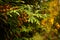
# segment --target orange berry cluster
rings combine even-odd
[[[20,15],[19,17],[18,15],[18,20],[20,21],[19,24],[20,25],[24,24],[22,23],[27,23],[28,21],[28,14],[27,13],[23,11]]]
[[[0,5],[0,12],[2,13],[6,13],[11,7],[11,5],[7,4],[3,5]]]

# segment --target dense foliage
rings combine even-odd
[[[59,35],[60,27],[60,20],[59,22],[60,18],[60,14],[58,13],[60,13],[58,8],[60,7],[59,2],[58,4],[58,0],[0,0],[0,33],[1,31],[0,36],[1,36],[0,39],[3,40],[60,40],[60,33]]]

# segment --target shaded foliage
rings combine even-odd
[[[0,36],[1,40],[5,40],[3,39],[8,40],[31,40],[29,39],[34,40],[34,36],[37,36],[34,34],[39,33],[39,36],[40,34],[43,39],[44,40],[58,40],[60,37],[57,35],[59,35],[60,25],[60,20],[59,22],[60,18],[60,15],[58,11],[58,7],[57,9],[58,5],[58,0],[27,0],[29,1],[25,0],[0,0],[0,30],[1,34],[0,32],[1,38]]]

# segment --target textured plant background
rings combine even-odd
[[[0,40],[60,40],[60,8],[59,10],[60,7],[59,0],[0,0]]]

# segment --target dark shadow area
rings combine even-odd
[[[2,17],[0,15],[0,40],[5,40],[7,38],[7,34],[8,33],[9,29],[9,26],[1,19]],[[8,32],[6,34],[6,30]]]

